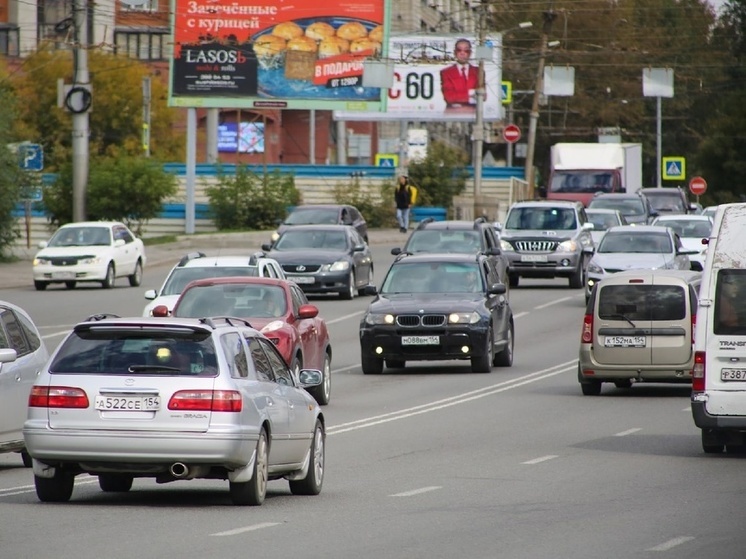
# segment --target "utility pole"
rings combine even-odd
[[[86,217],[85,200],[89,167],[89,114],[91,99],[87,52],[88,44],[88,0],[74,0],[73,11],[73,17],[75,33],[74,46],[74,63],[73,84],[66,100],[66,104],[73,114],[72,119],[73,207],[72,217],[74,222],[85,221]],[[79,96],[80,100],[74,98]]]
[[[481,194],[483,164],[484,130],[484,110],[485,82],[484,55],[483,48],[486,36],[486,17],[485,8],[487,4],[485,1],[480,4],[480,16],[478,19],[478,44],[475,50],[478,58],[478,78],[477,89],[475,93],[476,99],[476,106],[475,121],[473,133],[474,141],[474,161],[473,165],[474,169],[474,201],[475,205],[479,204],[478,198]]]

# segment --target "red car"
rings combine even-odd
[[[188,283],[173,307],[172,316],[198,318],[204,317],[229,316],[249,319],[251,325],[273,342],[291,369],[297,373],[303,368],[320,370],[324,374],[321,385],[308,390],[321,406],[329,403],[331,388],[331,365],[332,351],[327,327],[324,319],[318,316],[319,308],[309,303],[303,291],[293,282],[281,279],[258,277],[222,277],[196,280]],[[153,308],[153,316],[169,316],[168,309],[164,304]]]

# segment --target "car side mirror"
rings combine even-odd
[[[489,295],[499,295],[507,293],[507,286],[503,283],[497,283],[490,286],[487,291]]]
[[[154,300],[157,296],[157,291],[153,289],[149,289],[151,290],[147,290],[144,294],[144,298],[148,300]]]
[[[261,245],[262,250],[266,252],[270,251],[272,246],[272,245],[268,243],[265,243]]]
[[[378,294],[377,287],[374,285],[368,284],[370,285],[366,285],[363,289],[363,294],[369,296],[374,296]]]
[[[496,247],[491,247],[487,249],[486,254],[490,256],[498,256],[502,254],[500,248]]]
[[[365,251],[366,247],[366,245],[364,244],[358,244],[360,245],[355,245],[353,248],[353,252],[360,252]]]
[[[397,256],[395,255],[399,255],[402,251],[403,250],[399,247],[396,247],[391,249],[391,254]]]
[[[595,228],[594,224],[590,222],[585,222],[581,227],[582,230],[591,231],[595,229]]]
[[[124,239],[115,239],[113,245],[115,247],[120,247],[125,245],[126,244]]]

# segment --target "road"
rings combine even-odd
[[[2,557],[112,558],[289,557],[337,559],[424,558],[508,559],[694,557],[732,559],[742,556],[746,541],[738,513],[746,487],[743,456],[704,456],[690,413],[687,386],[641,385],[623,390],[605,386],[601,397],[582,397],[576,376],[578,345],[584,307],[582,290],[569,290],[566,280],[524,281],[510,294],[516,325],[515,366],[479,375],[470,373],[468,362],[414,363],[402,371],[364,377],[359,366],[358,323],[370,298],[343,301],[330,297],[313,298],[329,324],[334,349],[332,402],[324,409],[328,426],[326,479],[319,497],[291,497],[286,481],[270,482],[268,498],[261,508],[232,507],[226,482],[201,480],[161,485],[137,479],[130,494],[103,494],[94,478],[79,476],[70,504],[40,504],[35,496],[31,471],[22,467],[19,455],[0,455],[0,548]],[[72,323],[93,313],[139,314],[145,305],[144,290],[159,286],[169,267],[148,268],[142,287],[126,287],[125,281],[109,292],[96,287],[34,291],[32,287],[0,291],[0,299],[12,300],[30,311],[51,350]],[[388,246],[374,247],[377,281],[381,281],[391,259]]]

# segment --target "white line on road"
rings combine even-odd
[[[636,432],[641,431],[641,428],[633,428],[615,434],[614,436],[618,437],[622,437]]]
[[[430,486],[417,489],[399,493],[390,495],[390,497],[407,497],[421,494],[435,490],[442,489],[442,486]]]
[[[556,304],[567,301],[571,300],[574,298],[569,296],[567,297],[562,298],[540,305],[533,308],[537,310],[543,309]]]
[[[333,319],[329,320],[325,320],[327,325],[332,324],[343,321],[348,319],[353,318],[359,315],[364,314],[365,311],[358,311],[353,313]]]
[[[231,530],[210,534],[210,536],[229,536],[236,535],[247,532],[275,526],[279,525],[281,523],[264,522],[266,523],[261,523]]]
[[[26,485],[22,486],[12,487],[0,489],[0,497],[4,497],[34,492],[36,486],[32,485]],[[94,483],[98,483],[98,477],[95,477],[87,475],[82,475],[76,478],[75,483],[76,486]]]
[[[671,549],[696,538],[689,536],[682,536],[680,537],[674,538],[651,548],[647,549],[647,551],[667,551]]]
[[[691,412],[691,407],[690,405],[686,407],[681,410],[683,412]]]
[[[50,334],[44,335],[43,334],[42,339],[47,339],[62,336],[68,334],[70,331],[70,329],[67,330],[58,332]]]
[[[530,314],[529,312],[521,312],[514,315],[513,316],[514,320],[518,318],[521,318]]]
[[[558,455],[547,455],[538,458],[523,462],[521,463],[527,465],[532,465],[544,462],[558,457]]]

